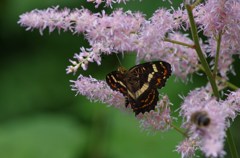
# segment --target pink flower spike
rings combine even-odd
[[[82,69],[86,71],[88,67],[89,62],[94,62],[94,61],[99,65],[101,64],[101,60],[100,53],[98,51],[100,50],[86,49],[82,47],[81,49],[80,47],[81,52],[79,54],[75,53],[73,58],[77,60],[75,61],[71,60],[69,61],[73,64],[70,66],[68,66],[67,70],[66,68],[67,73],[69,73],[73,72],[75,74],[77,70],[81,65]]]
[[[36,9],[30,12],[23,14],[20,16],[20,20],[17,22],[22,26],[27,27],[26,31],[27,30],[30,30],[35,28],[38,29],[39,29],[41,35],[43,34],[43,30],[47,28],[48,26],[50,32],[57,28],[59,32],[62,28],[65,31],[69,28],[70,24],[65,22],[65,18],[69,15],[70,11],[69,9],[64,9],[60,11],[58,10],[58,6],[55,7],[46,9],[47,10],[38,10]]]
[[[102,103],[106,103],[107,104],[126,111],[125,104],[125,99],[122,95],[122,94],[116,91],[114,91],[111,89],[110,88],[105,81],[100,81],[95,79],[91,77],[85,77],[81,75],[80,75],[76,81],[70,81],[73,83],[72,88],[72,90],[77,92],[77,94],[80,94],[87,97],[90,101],[94,101],[94,102],[98,101]]]
[[[80,64],[75,61],[69,60],[73,65],[68,66],[66,70],[67,75],[68,74],[71,73],[75,74],[77,71],[80,65]]]

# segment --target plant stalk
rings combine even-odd
[[[186,137],[187,139],[188,135],[178,127],[174,125],[171,123],[170,122],[170,126],[175,129],[175,130],[181,134],[185,137]]]
[[[228,129],[226,133],[227,135],[227,140],[228,146],[230,150],[230,152],[233,158],[239,158],[235,143],[234,142],[230,129]]]
[[[189,44],[182,42],[174,40],[173,40],[166,38],[162,41],[170,42],[171,43],[180,45],[185,46],[191,48],[195,48],[194,45]]]
[[[215,60],[213,74],[213,75],[215,79],[217,75],[218,65],[220,51],[221,39],[222,35],[222,31],[220,31],[218,35],[217,42],[217,46]]]
[[[211,71],[209,66],[207,62],[200,46],[198,34],[196,24],[194,20],[193,14],[192,11],[192,7],[190,5],[186,4],[185,6],[187,10],[189,19],[190,21],[191,31],[193,40],[195,45],[195,49],[197,53],[203,67],[205,72],[212,87],[213,91],[214,94],[218,101],[220,97],[217,86]]]

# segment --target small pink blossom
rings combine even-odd
[[[236,49],[233,49],[232,44],[225,40],[224,37],[223,37],[221,41],[221,45],[219,55],[218,67],[218,71],[222,78],[228,79],[228,74],[230,73],[235,74],[234,70],[232,66],[233,60],[234,62],[233,56],[236,52]],[[216,55],[217,41],[214,39],[210,38],[208,41],[209,43],[206,50],[210,55],[211,57],[215,57]],[[212,68],[215,65],[214,60],[211,62]]]
[[[189,26],[189,21],[186,9],[184,9],[184,5],[182,2],[179,7],[176,9],[172,7],[173,13],[174,22],[175,22],[177,27],[174,28],[179,29],[181,28],[185,31],[189,29],[190,25]]]
[[[191,158],[195,156],[195,151],[198,149],[197,142],[196,140],[192,140],[191,138],[186,138],[188,139],[183,140],[177,147],[176,151],[179,153],[181,153],[181,158]]]
[[[237,115],[238,113],[239,115],[240,109],[240,90],[236,90],[238,91],[232,92],[230,93],[226,99],[222,104],[224,104],[224,105],[229,107],[232,110],[230,111],[229,112],[228,117],[232,119],[233,121]]]
[[[82,47],[81,50],[81,51],[78,55],[77,52],[74,56],[74,58],[78,61],[69,60],[72,64],[72,65],[67,67],[66,71],[68,72],[66,73],[74,73],[74,75],[80,66],[84,69],[82,70],[87,70],[89,62],[96,62],[99,66],[101,63],[101,59],[99,54],[99,50],[94,50],[90,48],[91,49],[86,49]]]
[[[106,6],[108,6],[112,7],[112,4],[115,3],[122,3],[120,2],[127,3],[125,2],[129,0],[87,0],[87,2],[92,2],[96,4],[95,7],[97,8],[101,3],[105,3]]]

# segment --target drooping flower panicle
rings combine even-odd
[[[91,46],[91,48],[83,48],[82,46],[80,53],[76,53],[74,57],[77,61],[71,60],[69,61],[73,64],[67,68],[67,73],[75,73],[81,67],[85,70],[87,69],[89,62],[96,62],[99,66],[101,63],[101,53],[108,54],[122,52],[137,52],[138,56],[137,61],[143,60],[147,61],[154,60],[159,60],[163,59],[173,64],[173,68],[175,75],[181,78],[186,78],[187,75],[196,71],[198,62],[197,57],[192,48],[188,48],[184,46],[180,46],[163,41],[167,32],[170,32],[179,27],[180,23],[174,20],[173,14],[171,14],[169,10],[161,9],[157,10],[149,20],[145,19],[144,15],[138,12],[134,13],[129,11],[125,12],[118,10],[107,16],[104,11],[100,14],[94,14],[86,9],[78,9],[71,11],[67,9],[59,10],[57,6],[46,10],[35,10],[20,16],[19,23],[23,26],[27,26],[27,30],[36,28],[39,29],[42,35],[44,29],[48,28],[51,33],[56,27],[60,32],[61,28],[65,31],[69,30],[74,33],[83,33]],[[188,41],[188,43],[192,43],[188,36],[172,32],[168,38]],[[37,20],[31,20],[33,16]]]
[[[80,75],[76,81],[71,81],[73,82],[72,89],[73,90],[77,92],[77,94],[80,94],[87,97],[89,100],[94,101],[99,101],[106,104],[114,106],[121,109],[125,108],[125,100],[123,96],[123,95],[116,91],[114,91],[109,87],[105,81],[100,81],[94,78],[90,77],[85,77],[81,75]]]

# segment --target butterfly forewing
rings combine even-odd
[[[106,81],[108,85],[109,85],[111,89],[121,92],[124,96],[125,96],[129,95],[127,93],[126,85],[124,83],[124,75],[118,71],[114,71],[110,73],[106,76]]]
[[[156,61],[154,62],[150,62],[134,66],[129,71],[129,73],[138,74],[141,85],[141,87],[144,83],[148,82],[150,87],[153,88],[161,88],[164,86],[167,79],[171,74],[171,66],[169,63],[162,61]]]

